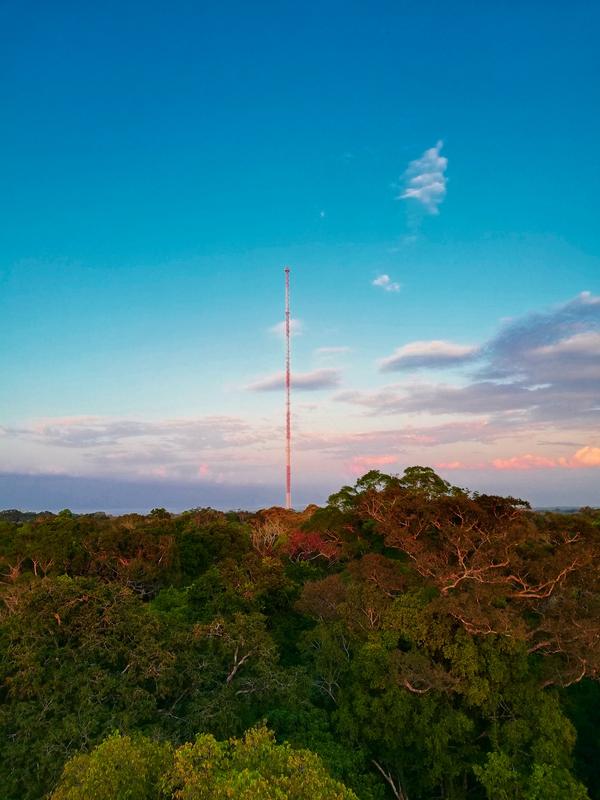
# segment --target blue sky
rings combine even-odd
[[[283,264],[292,266],[293,308],[302,330],[294,340],[297,503],[317,500],[370,465],[397,471],[412,463],[430,463],[452,481],[487,491],[509,491],[540,503],[599,503],[600,437],[598,433],[600,248],[599,208],[600,58],[595,38],[600,12],[592,3],[385,3],[257,4],[4,2],[0,8],[0,78],[2,178],[0,185],[0,427],[0,506],[52,504],[39,486],[58,476],[72,508],[93,503],[81,480],[106,482],[98,501],[111,505],[110,480],[148,485],[148,505],[178,505],[181,485],[203,501],[236,504],[236,487],[255,487],[260,503],[280,501],[282,398],[279,391],[255,391],[281,369],[282,341],[271,329],[282,317]],[[515,398],[499,401],[508,382]]]

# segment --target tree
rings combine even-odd
[[[592,798],[598,800],[597,678],[600,674],[600,517],[592,508],[569,514],[536,513],[518,499],[481,495],[451,486],[427,467],[410,467],[399,477],[372,471],[331,498],[329,506],[299,513],[278,508],[252,513],[199,509],[175,516],[158,509],[146,516],[38,515],[30,519],[0,520],[0,781],[2,800],[38,800],[56,788],[57,798],[102,797],[100,782],[112,796],[130,800],[189,800],[200,798],[348,797],[339,780],[364,800],[486,800],[585,800],[584,781]],[[253,728],[265,720],[279,741],[310,750],[323,762],[280,745],[262,728]],[[65,760],[71,760],[59,787],[55,787]]]
[[[173,767],[173,750],[168,744],[156,742],[140,735],[132,737],[114,733],[102,742],[89,753],[75,755],[66,763],[58,786],[51,796],[51,800],[132,800],[158,800],[164,796],[160,786],[165,774]]]
[[[304,638],[315,687],[327,698],[334,724],[346,746],[368,752],[371,763],[397,799],[441,797],[451,800],[482,797],[482,790],[494,800],[506,790],[509,800],[522,800],[553,775],[565,791],[558,797],[585,797],[585,790],[571,772],[574,730],[558,706],[556,694],[540,687],[540,666],[521,638],[490,633],[485,636],[467,629],[455,616],[440,594],[405,573],[407,564],[373,555],[347,565],[345,572],[306,584],[297,607],[318,621]],[[515,781],[502,783],[496,764],[509,760]]]
[[[9,583],[17,580],[21,572],[23,563],[26,558],[25,550],[21,543],[19,535],[19,529],[15,523],[2,520],[0,520],[0,581],[3,583]]]
[[[402,479],[359,481],[353,497],[353,515],[359,520],[373,520],[384,538],[385,545],[409,557],[417,574],[439,593],[439,605],[473,634],[515,636],[526,642],[530,652],[546,657],[543,682],[567,685],[584,677],[600,675],[600,574],[596,566],[600,557],[600,532],[587,515],[537,516],[529,512],[527,503],[518,499],[467,493],[446,484],[430,470],[410,468]]]
[[[453,486],[436,474],[434,470],[429,467],[413,466],[405,469],[403,476],[398,482],[398,486],[406,490],[418,492],[424,496],[428,500],[432,500],[447,496],[459,496],[465,492],[459,488]]]
[[[357,800],[356,795],[342,784],[329,776],[318,756],[307,750],[296,750],[287,744],[277,745],[273,734],[263,726],[247,731],[242,739],[232,739],[222,742],[207,734],[198,736],[194,743],[185,744],[174,751],[167,745],[157,743],[143,737],[111,736],[87,755],[77,755],[66,764],[58,786],[51,796],[51,800],[185,800],[304,800],[309,797],[319,800]]]
[[[93,579],[63,577],[36,579],[10,587],[4,594],[5,608],[0,614],[0,682],[2,702],[0,706],[0,777],[3,799],[36,800],[43,795],[55,778],[63,760],[75,751],[95,744],[116,727],[131,731],[161,720],[161,706],[172,703],[169,692],[177,689],[179,676],[178,661],[184,657],[181,647],[162,635],[160,622],[132,591],[118,585],[107,585]]]
[[[288,800],[304,800],[308,797],[318,800],[357,800],[354,793],[328,775],[317,755],[307,750],[295,750],[287,744],[277,745],[273,735],[263,726],[247,732],[242,739],[232,739],[227,742],[218,742],[211,736],[199,736],[194,744],[185,745],[176,752],[172,779],[168,785],[175,800]]]

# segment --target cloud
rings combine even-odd
[[[382,455],[368,455],[354,456],[348,466],[349,471],[355,476],[359,476],[368,471],[397,463],[398,459],[398,455],[388,454]]]
[[[532,454],[525,454],[504,459],[498,458],[492,460],[491,465],[498,470],[526,470],[544,468],[555,468],[559,463],[554,459]]]
[[[565,424],[585,430],[600,426],[600,352],[597,347],[600,330],[600,298],[584,292],[577,297],[552,309],[505,322],[498,334],[478,349],[450,343],[413,342],[379,362],[382,371],[402,370],[411,367],[438,366],[478,363],[478,370],[453,383],[414,381],[387,385],[372,391],[347,391],[339,393],[334,399],[363,407],[373,414],[399,414],[410,413],[486,415],[488,420],[534,426],[564,428]]]
[[[347,353],[351,352],[351,348],[347,346],[326,346],[317,348],[314,352],[315,356],[322,358],[328,358],[334,356],[347,354]]]
[[[136,481],[147,479],[170,485],[177,483],[197,485],[200,493],[214,484],[272,483],[279,478],[282,449],[282,419],[246,421],[234,417],[216,416],[187,419],[139,420],[83,416],[38,420],[15,428],[5,427],[3,443],[3,471],[23,472],[35,454],[36,474],[58,473],[85,476],[105,476],[111,480]],[[503,432],[482,420],[419,427],[403,424],[400,428],[353,431],[311,430],[307,419],[294,429],[294,458],[300,481],[303,475],[320,482],[324,497],[350,474],[357,474],[402,460],[403,465],[422,462],[422,450],[462,441],[483,442],[494,441]],[[19,448],[28,455],[26,463],[19,460]],[[71,506],[72,500],[61,504]]]
[[[297,336],[303,334],[303,324],[302,320],[294,318],[290,318],[290,334],[293,336]],[[272,326],[268,329],[271,334],[281,337],[285,337],[286,329],[285,320],[284,320]]]
[[[120,476],[127,479],[151,477],[172,480],[195,481],[203,480],[256,481],[273,472],[272,466],[280,449],[281,425],[268,420],[245,420],[235,417],[213,415],[208,417],[153,420],[139,420],[92,417],[44,419],[17,427],[5,428],[3,443],[4,454],[3,462],[4,470],[23,471],[23,466],[34,460],[36,471],[48,473],[54,464],[61,464],[61,471],[71,474]]]
[[[585,446],[577,451],[572,456],[552,458],[537,455],[527,454],[521,455],[506,459],[499,458],[492,460],[491,464],[495,469],[504,470],[518,470],[548,468],[580,469],[600,467],[600,447]]]
[[[440,469],[465,471],[465,482],[483,491],[531,492],[536,485],[545,487],[536,502],[548,505],[569,497],[592,503],[600,467],[600,387],[598,339],[600,332],[600,299],[585,292],[564,304],[503,322],[499,329],[472,357],[455,349],[468,346],[446,341],[433,347],[431,342],[411,342],[387,357],[400,360],[395,380],[367,391],[338,391],[333,399],[350,404],[352,413],[330,413],[319,394],[304,398],[318,401],[317,414],[303,414],[297,406],[298,418],[294,431],[294,461],[300,481],[304,474],[332,491],[351,469],[389,468],[396,472],[411,463],[433,463]],[[70,475],[104,476],[114,482],[153,479],[154,485],[181,482],[198,487],[198,499],[214,484],[276,483],[280,480],[283,416],[249,419],[222,414],[192,418],[141,419],[86,416],[50,418],[0,428],[4,472],[25,473],[34,465],[37,473],[60,472]],[[408,363],[431,366],[432,359],[441,357],[444,363],[464,357],[462,377],[436,381],[433,375],[406,374]],[[339,384],[340,370],[323,369],[294,375],[295,389],[329,389]],[[255,380],[254,391],[282,390],[282,374]],[[321,347],[323,357],[339,355],[343,347]],[[6,495],[8,505],[18,505],[16,499]]]
[[[479,348],[469,345],[462,345],[442,340],[431,340],[429,341],[415,341],[396,349],[392,355],[380,360],[379,365],[380,371],[386,372],[429,367],[435,368],[458,365],[473,360],[479,353]]]
[[[539,347],[532,352],[536,355],[544,357],[549,356],[559,356],[566,354],[573,356],[584,356],[600,357],[600,332],[591,332],[577,333],[553,344]]]
[[[178,448],[184,442],[196,448],[222,449],[232,446],[239,447],[255,444],[265,435],[247,422],[237,417],[215,416],[187,419],[172,419],[149,421],[82,416],[78,417],[40,419],[28,426],[20,428],[5,428],[6,435],[64,448],[103,448],[135,440],[160,440],[171,443]]]
[[[401,284],[397,282],[392,281],[389,275],[385,274],[381,274],[371,282],[373,286],[382,288],[387,292],[399,292],[401,288]]]
[[[577,451],[574,455],[572,461],[577,464],[584,467],[600,467],[600,447],[596,447],[586,446]]]
[[[579,384],[584,381],[600,382],[600,297],[583,292],[571,301],[545,312],[534,313],[506,323],[497,335],[485,347],[487,362],[480,371],[483,376],[496,379],[519,378],[530,383],[569,384],[574,381]]]
[[[520,385],[500,384],[490,381],[484,381],[463,386],[430,383],[393,384],[371,392],[347,391],[338,393],[333,399],[362,406],[377,414],[418,413],[441,414],[473,414],[521,411],[536,405],[543,393],[541,389],[528,389]]]
[[[448,162],[447,158],[439,155],[444,142],[438,141],[435,147],[426,150],[419,159],[411,161],[404,175],[404,188],[398,199],[417,201],[429,214],[437,214],[439,205],[443,202],[446,192],[446,186],[447,180],[445,174]]]
[[[292,387],[295,390],[306,391],[314,391],[338,386],[340,382],[341,376],[340,370],[332,368],[323,368],[304,373],[294,373],[292,376]],[[283,372],[279,372],[259,379],[247,385],[246,389],[250,391],[261,392],[284,390],[285,386],[285,376]]]
[[[316,450],[343,458],[362,454],[367,448],[371,451],[407,448],[420,449],[424,447],[428,448],[463,442],[492,443],[508,435],[515,436],[523,432],[515,426],[490,423],[482,418],[458,422],[454,421],[438,425],[413,426],[407,423],[400,428],[385,428],[369,431],[334,433],[299,431],[295,438],[295,446],[297,450]]]
[[[437,462],[433,465],[436,469],[445,470],[470,470],[481,469],[483,465],[479,463],[477,464],[473,464],[467,463],[463,461],[457,460],[445,462]]]

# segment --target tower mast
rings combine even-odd
[[[286,339],[285,362],[285,389],[286,399],[285,404],[286,426],[286,486],[285,505],[286,509],[291,509],[291,365],[290,342],[290,271],[289,267],[285,267],[285,335]]]

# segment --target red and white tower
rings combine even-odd
[[[291,395],[291,371],[290,324],[290,271],[289,267],[285,267],[285,336],[286,340],[285,351],[285,393],[286,397],[285,404],[286,428],[286,484],[285,505],[286,509],[291,509]]]

